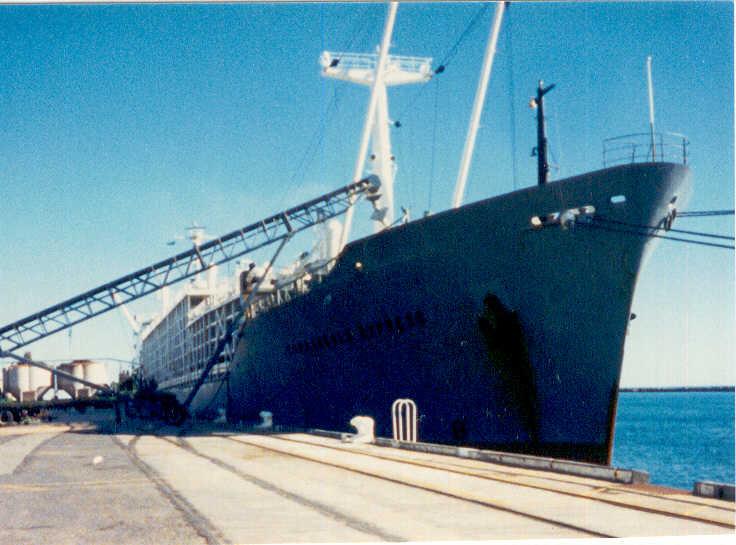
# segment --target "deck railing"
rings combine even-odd
[[[638,133],[610,138],[603,141],[603,163],[604,167],[622,164],[646,162],[671,162],[688,164],[688,150],[689,142],[683,134],[664,132],[662,133]]]

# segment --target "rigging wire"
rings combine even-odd
[[[714,238],[732,241],[736,240],[733,236],[686,230],[672,228],[668,229],[664,227],[643,225],[624,222],[603,217],[596,217],[595,220],[619,225],[641,229],[647,229],[660,231],[664,230],[664,231],[687,234],[709,238]]]
[[[333,92],[330,100],[322,115],[320,120],[311,137],[307,147],[292,175],[288,183],[287,188],[293,186],[298,176],[309,167],[311,163],[324,141],[327,130],[327,125],[332,119],[332,114],[340,110],[340,87],[333,85]],[[368,4],[354,22],[349,35],[352,37],[346,48],[347,52],[357,43],[362,41],[366,36],[371,26],[364,23],[370,4]],[[284,191],[285,195],[289,192]],[[322,45],[324,50],[324,41]],[[357,31],[361,28],[361,32]]]
[[[550,150],[554,162],[555,176],[559,178],[561,177],[562,167],[562,146],[559,134],[559,126],[557,112],[554,102],[550,102],[550,116],[553,121],[552,125],[553,129],[555,144]],[[559,156],[554,152],[556,147]]]
[[[113,361],[119,363],[126,363],[131,364],[135,363],[135,360],[128,360],[124,359],[105,356],[88,356],[84,356],[75,359],[90,360],[94,361],[98,360]],[[49,363],[69,362],[71,360],[68,358],[56,358],[54,359],[43,359],[42,362]]]
[[[653,230],[657,230],[660,228],[650,227],[645,230],[638,228],[628,228],[623,225],[620,227],[601,225],[601,218],[591,218],[593,221],[580,222],[576,225],[580,225],[610,232],[614,232],[636,236],[651,238],[656,238],[704,246],[735,250],[735,246],[684,238],[667,236],[654,233]]]
[[[435,70],[435,74],[439,74],[445,71],[451,60],[453,60],[456,55],[460,45],[466,38],[470,32],[477,23],[482,15],[486,12],[490,4],[489,3],[485,3],[476,13],[465,28],[455,43],[444,57]]]
[[[289,186],[293,185],[300,173],[302,173],[302,167],[306,168],[315,156],[317,151],[323,143],[325,137],[327,125],[331,118],[332,109],[334,108],[336,112],[339,108],[339,103],[338,98],[339,92],[337,87],[334,87],[330,102],[324,112],[317,127],[314,132],[306,149],[292,175],[289,182]]]
[[[428,199],[428,203],[426,211],[427,214],[431,212],[433,188],[434,184],[435,172],[436,139],[438,115],[439,80],[435,80],[434,109],[433,115],[432,134],[431,148],[430,169]]]
[[[615,232],[642,237],[646,237],[657,238],[693,244],[734,250],[734,246],[706,242],[680,238],[675,237],[671,237],[638,231],[623,229],[618,229],[592,223],[582,223],[579,225],[584,225],[592,228],[611,232]]]
[[[411,157],[416,155],[413,152],[411,133],[407,136],[401,131],[397,131],[393,143],[395,150],[394,156],[398,157]],[[406,191],[408,195],[404,198],[408,203],[408,209],[414,211],[417,204],[415,185],[416,187],[415,176],[407,176],[407,183],[395,185],[395,203],[400,201],[398,196],[400,191]],[[393,165],[394,171],[395,177],[399,170],[396,161]]]
[[[468,36],[470,32],[477,23],[488,8],[490,4],[485,3],[474,15],[451,48],[442,58],[443,59],[433,71],[433,76],[441,75],[447,68],[449,64],[455,57],[462,43]],[[406,114],[413,109],[417,101],[423,93],[428,83],[435,78],[432,78],[419,87],[407,105],[396,118],[394,126],[398,128],[401,127],[401,120],[405,118]]]
[[[708,210],[706,211],[690,211],[678,212],[678,218],[687,217],[702,217],[717,216],[734,215],[734,210]]]
[[[555,171],[555,175],[551,181],[555,180],[559,174],[559,162],[554,151],[554,147],[548,144],[548,150],[550,157],[551,155],[552,162],[548,164],[550,171],[553,170]]]

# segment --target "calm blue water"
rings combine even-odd
[[[695,481],[706,480],[728,483],[734,483],[734,392],[728,392],[622,392],[619,397],[612,464],[617,467],[645,470],[649,472],[652,483],[692,490]]]

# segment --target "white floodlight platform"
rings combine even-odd
[[[326,77],[367,85],[372,85],[378,61],[378,54],[364,54],[324,51],[320,58],[320,63],[323,69],[322,74]],[[383,77],[383,85],[390,86],[427,82],[431,78],[433,73],[431,67],[432,58],[389,55]]]

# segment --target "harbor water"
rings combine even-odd
[[[620,394],[617,414],[613,458],[613,466],[647,470],[652,483],[691,490],[695,481],[707,480],[728,483],[734,483],[734,391],[726,392],[624,392]]]

